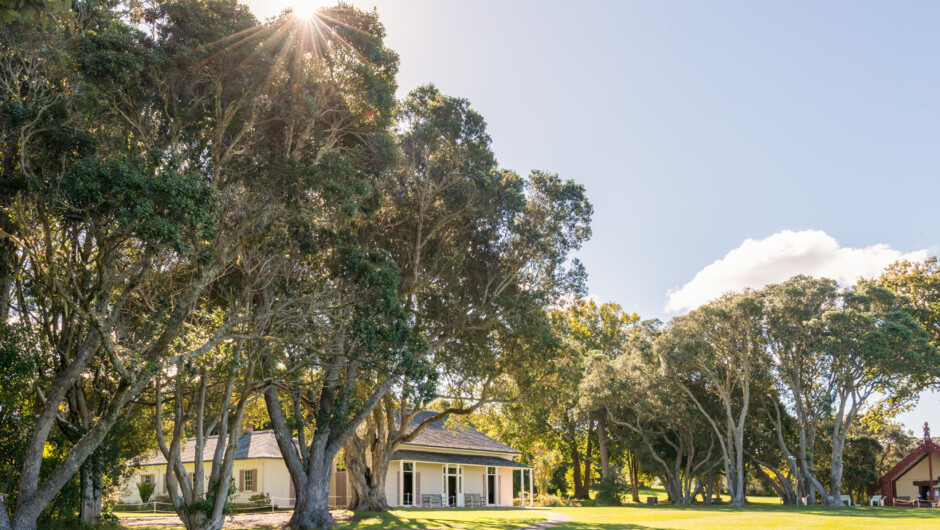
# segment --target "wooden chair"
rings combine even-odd
[[[422,507],[435,507],[442,508],[443,506],[442,496],[438,494],[422,494]]]
[[[483,503],[481,495],[476,493],[464,493],[464,506],[472,508],[483,507]]]
[[[884,506],[884,497],[880,495],[876,495],[871,497],[870,502],[870,506]]]

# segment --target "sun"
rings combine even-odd
[[[313,18],[316,14],[317,10],[325,6],[325,2],[313,0],[294,0],[290,6],[294,14],[298,17],[306,19]]]

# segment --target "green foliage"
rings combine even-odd
[[[166,244],[179,251],[186,251],[189,244],[213,238],[218,210],[216,191],[198,172],[181,173],[177,164],[166,164],[154,171],[142,157],[120,156],[106,159],[91,157],[79,160],[69,168],[59,192],[64,194],[68,202],[66,212],[71,217],[79,218],[87,216],[97,218],[112,219],[116,229],[158,244]]]
[[[154,484],[139,482],[136,486],[142,503],[148,502],[154,490]]]
[[[623,483],[620,477],[616,474],[612,474],[605,479],[598,481],[594,487],[596,490],[595,501],[597,506],[620,506],[622,503],[622,497],[627,491],[627,485]]]

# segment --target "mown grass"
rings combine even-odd
[[[545,520],[548,511],[569,515],[571,521],[555,527],[559,530],[667,529],[713,530],[730,528],[753,529],[781,529],[798,528],[823,529],[834,528],[873,529],[940,528],[940,510],[881,507],[855,507],[839,508],[783,506],[777,497],[748,497],[749,505],[741,508],[722,506],[701,506],[679,507],[666,504],[666,494],[660,489],[641,490],[641,504],[630,503],[619,507],[603,507],[591,506],[551,508],[543,510],[503,509],[396,509],[385,513],[363,512],[337,512],[341,529],[367,529],[371,530],[409,528],[424,529],[461,529],[506,530],[521,528]],[[182,526],[134,526],[132,530],[178,530]],[[646,497],[658,497],[663,504],[652,506],[645,505]],[[137,517],[149,515],[139,511],[119,515]],[[237,521],[226,520],[226,528],[239,528]]]

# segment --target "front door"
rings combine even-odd
[[[414,493],[414,487],[415,483],[414,478],[414,464],[406,461],[403,465],[403,497],[402,501],[404,506],[412,506],[415,504]]]
[[[487,474],[487,505],[496,505],[496,469],[493,467],[489,467]]]

